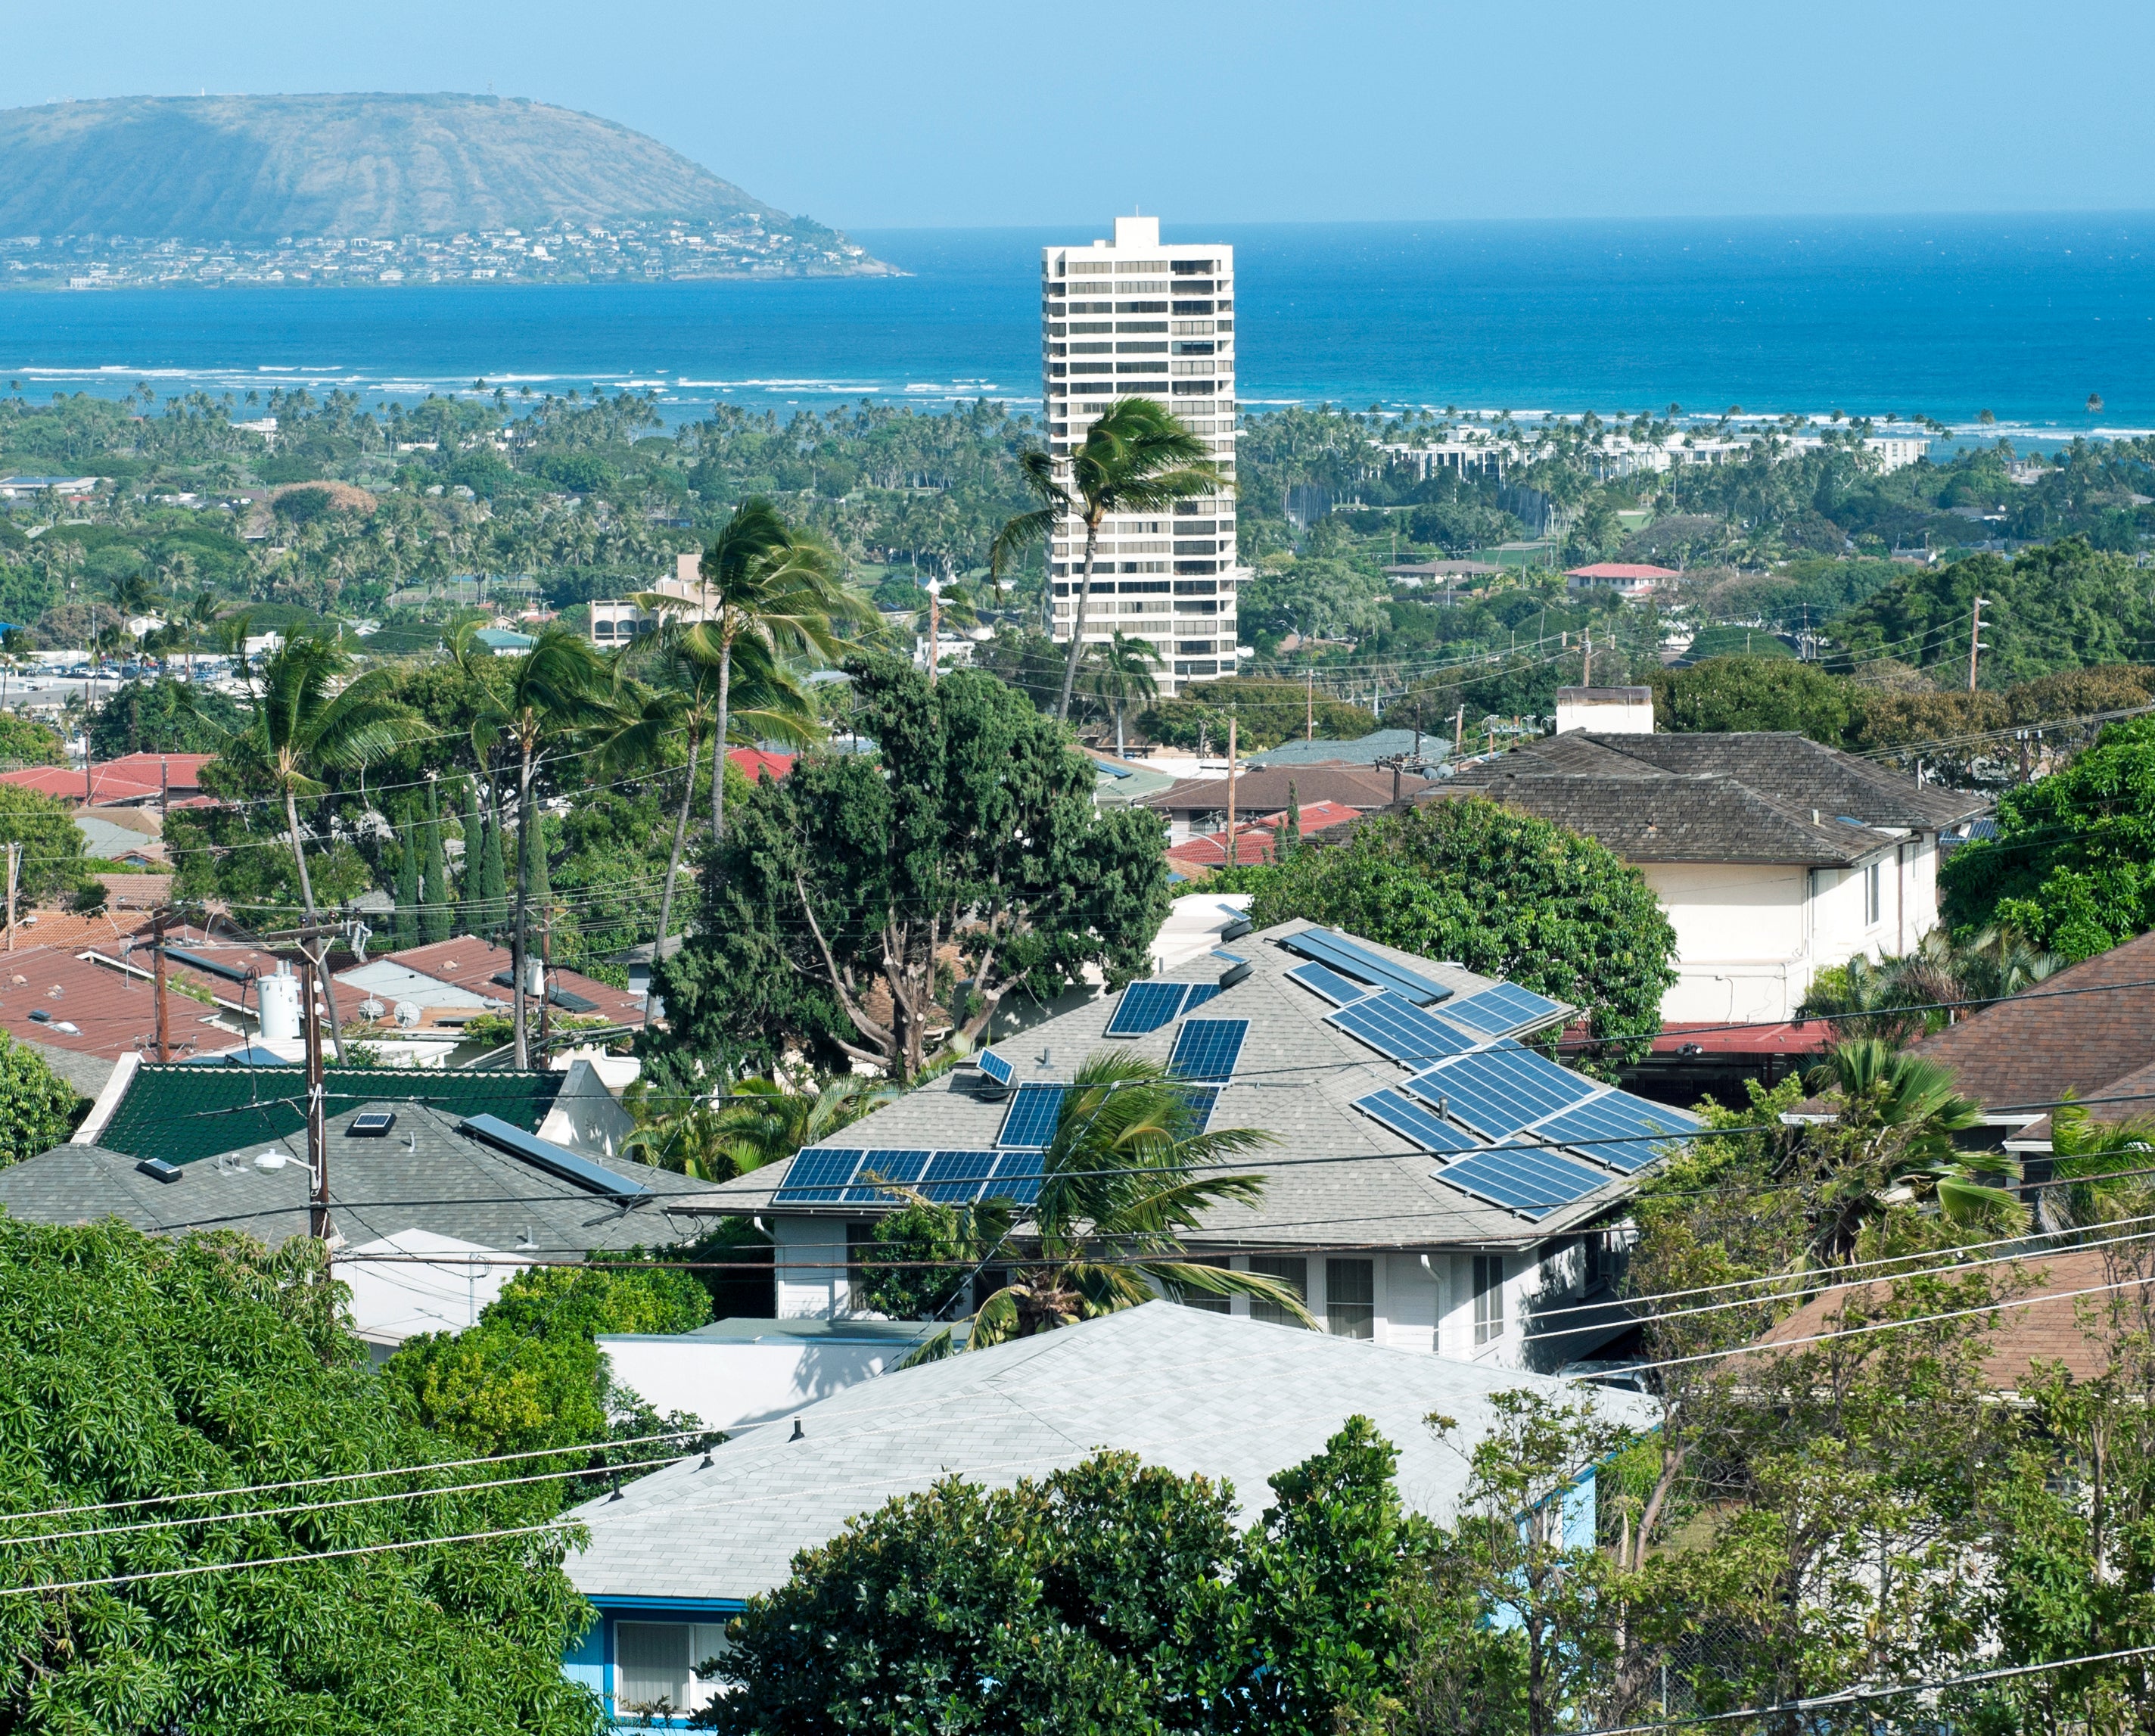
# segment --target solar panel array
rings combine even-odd
[[[1432,1154],[1445,1155],[1477,1149],[1477,1141],[1447,1124],[1431,1109],[1398,1092],[1385,1088],[1355,1100],[1354,1107]]]
[[[915,1187],[929,1201],[949,1205],[974,1203],[986,1196],[1015,1198],[1021,1204],[1037,1203],[1042,1156],[1038,1151],[941,1150],[812,1147],[796,1155],[773,1200],[776,1205],[898,1206],[900,1199],[877,1181]]]
[[[1391,990],[1420,1006],[1447,999],[1452,991],[1443,985],[1385,959],[1370,949],[1327,929],[1316,928],[1284,937],[1282,942],[1289,950],[1330,965],[1352,977]]]
[[[1487,1147],[1456,1159],[1436,1173],[1437,1179],[1536,1221],[1609,1183],[1610,1176],[1570,1156],[1529,1146]]]
[[[1007,1113],[996,1143],[999,1148],[1043,1149],[1053,1140],[1067,1088],[1060,1084],[1029,1083],[1020,1086]]]
[[[1465,1055],[1405,1082],[1403,1088],[1420,1099],[1438,1105],[1443,1114],[1490,1139],[1507,1139],[1548,1115],[1582,1101],[1600,1088],[1595,1083],[1564,1068],[1529,1050],[1511,1044]]]
[[[1184,1022],[1170,1060],[1169,1071],[1182,1078],[1223,1084],[1231,1080],[1250,1025],[1247,1019],[1190,1019]]]
[[[1358,1000],[1371,992],[1369,986],[1353,981],[1324,964],[1313,961],[1288,970],[1286,976],[1338,1006]]]
[[[1445,1017],[1490,1036],[1510,1035],[1544,1024],[1567,1011],[1564,1004],[1507,982],[1500,982],[1490,988],[1445,1006]]]
[[[1221,986],[1215,982],[1197,984],[1191,986],[1187,997],[1182,1005],[1181,1011],[1185,1016],[1216,996],[1221,991]]]
[[[1380,990],[1325,1015],[1326,1020],[1393,1060],[1416,1068],[1463,1053],[1475,1046],[1473,1040],[1389,990]]]
[[[991,1175],[1000,1154],[993,1151],[946,1150],[934,1153],[925,1170],[920,1191],[930,1202],[946,1205],[970,1203],[980,1198],[984,1185]]]
[[[901,1197],[877,1183],[908,1187],[916,1186],[932,1154],[920,1150],[872,1149],[865,1152],[852,1181],[843,1195],[843,1203],[852,1205],[902,1205]]]
[[[1105,1031],[1107,1036],[1137,1037],[1163,1027],[1178,1015],[1190,986],[1186,984],[1141,981],[1130,984],[1123,992],[1122,998]]]
[[[1030,1207],[1038,1203],[1044,1173],[1044,1153],[1034,1150],[1005,1151],[998,1159],[992,1178],[983,1191],[983,1197],[1006,1199],[1021,1206]]]
[[[1205,1130],[1223,1088],[1218,1085],[1190,1083],[1180,1086],[1180,1091],[1193,1117],[1193,1134],[1200,1134]]]
[[[773,1196],[773,1204],[836,1204],[842,1201],[846,1184],[850,1181],[865,1153],[860,1149],[808,1149],[796,1155],[782,1185]]]
[[[1655,1160],[1666,1141],[1688,1134],[1702,1124],[1690,1114],[1617,1090],[1602,1094],[1538,1124],[1534,1135],[1582,1150],[1595,1161],[1632,1175]]]

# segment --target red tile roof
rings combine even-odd
[[[1220,832],[1196,836],[1167,850],[1166,858],[1171,868],[1204,872],[1226,865],[1226,832],[1223,827]],[[1246,865],[1273,860],[1274,832],[1268,827],[1238,822],[1235,831],[1236,863]]]
[[[756,781],[766,770],[774,781],[781,781],[789,774],[795,762],[796,755],[754,748],[738,748],[729,750],[728,759],[752,782]]]
[[[1833,1027],[1830,1023],[1814,1021],[1803,1023],[1787,1022],[1733,1027],[1722,1023],[1667,1023],[1652,1042],[1653,1053],[1678,1055],[1688,1046],[1696,1044],[1700,1052],[1709,1054],[1771,1055],[1775,1054],[1812,1054],[1822,1051],[1832,1039]]]
[[[190,754],[159,755],[137,752],[95,766],[87,783],[82,770],[63,766],[30,767],[0,773],[0,781],[71,801],[83,801],[87,787],[93,805],[145,801],[165,795],[194,796],[200,791],[200,771],[214,755]]]
[[[58,947],[42,947],[0,957],[0,1027],[15,1037],[109,1060],[136,1052],[154,1057],[156,1017],[154,990],[149,980]],[[218,1010],[167,989],[167,1034],[175,1057],[229,1047],[239,1040],[231,1031],[209,1027]],[[176,967],[169,972],[169,981],[187,981],[230,996],[231,986]],[[146,954],[136,960],[146,966]]]
[[[492,998],[503,998],[504,986],[493,979],[511,970],[510,950],[467,935],[448,940],[381,955],[418,973]],[[554,974],[558,989],[593,1002],[596,1014],[614,1024],[642,1026],[648,1020],[644,1000],[571,970],[559,969]]]
[[[1681,576],[1676,571],[1647,564],[1615,562],[1600,562],[1567,570],[1568,577],[1614,580],[1651,580]]]

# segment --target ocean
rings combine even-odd
[[[2135,215],[1177,226],[1169,234],[1228,241],[1237,248],[1241,398],[1250,410],[1295,403],[1630,415],[1646,409],[1938,417],[1968,438],[2010,436],[2024,445],[2155,431],[2155,216]],[[697,417],[715,400],[782,411],[865,398],[939,408],[980,396],[1037,407],[1037,248],[1088,230],[855,231],[862,244],[911,274],[902,278],[547,287],[411,285],[392,289],[249,288],[0,294],[0,372],[28,392],[125,393],[146,380],[161,393],[347,388],[370,400],[491,387],[544,391],[632,387],[654,392],[670,422]]]

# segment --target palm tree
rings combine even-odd
[[[1100,527],[1108,516],[1115,513],[1170,511],[1176,502],[1196,495],[1231,492],[1234,484],[1207,455],[1207,447],[1160,404],[1145,397],[1120,399],[1093,424],[1069,459],[1070,483],[1065,485],[1050,454],[1035,449],[1021,458],[1021,478],[1042,504],[1035,511],[1009,520],[997,534],[991,553],[991,570],[999,572],[1009,551],[1036,540],[1051,538],[1064,517],[1077,510],[1085,525],[1084,559],[1057,718],[1067,719],[1080,662]]]
[[[873,620],[873,612],[842,584],[835,556],[824,544],[796,532],[768,500],[755,496],[738,506],[700,562],[704,617],[683,629],[685,652],[718,670],[715,738],[728,740],[735,653],[747,641],[760,644],[773,664],[792,653],[812,653],[827,659],[837,655],[837,622]],[[714,752],[712,774],[713,844],[724,844],[724,752]],[[640,607],[658,610],[678,607],[681,599],[648,592],[633,598]]]
[[[471,729],[475,745],[506,741],[518,754],[519,865],[512,943],[516,1066],[521,1070],[530,1064],[525,995],[529,893],[543,864],[543,832],[536,812],[533,782],[550,752],[582,731],[602,727],[615,716],[608,701],[611,673],[607,663],[582,637],[555,623],[541,629],[530,649],[514,660],[504,694],[483,702]]]
[[[353,660],[334,640],[310,633],[294,633],[253,678],[254,714],[242,750],[284,801],[288,832],[307,921],[311,926],[317,914],[296,803],[300,796],[319,796],[327,788],[318,775],[334,769],[360,769],[395,750],[417,727],[417,717],[391,697],[386,671],[370,671],[340,686]],[[343,1039],[336,1013],[333,983],[323,976],[339,1059],[344,1058]]]
[[[1127,706],[1134,699],[1148,703],[1157,697],[1159,689],[1152,672],[1162,662],[1155,647],[1148,640],[1126,637],[1117,629],[1109,645],[1093,647],[1088,653],[1086,681],[1088,694],[1112,714],[1116,728],[1116,752],[1118,759],[1125,757],[1124,720]]]
[[[654,964],[664,957],[673,895],[690,818],[699,760],[704,743],[718,732],[719,670],[692,653],[680,632],[669,622],[659,637],[660,685],[653,691],[634,691],[627,698],[607,745],[609,763],[622,771],[669,766],[678,747],[686,745],[686,770],[661,903]],[[771,662],[761,640],[746,640],[735,648],[735,683],[726,726],[735,732],[754,731],[759,739],[786,739],[805,745],[818,735],[811,702],[784,666]]]
[[[1882,1221],[1896,1205],[1934,1201],[1942,1216],[1954,1225],[1981,1224],[2020,1216],[2024,1208],[2013,1191],[1978,1179],[1985,1173],[2018,1176],[2018,1161],[1999,1154],[1973,1163],[1955,1146],[1953,1136],[1982,1124],[1981,1105],[1957,1094],[1950,1070],[1867,1037],[1838,1044],[1804,1081],[1809,1091],[1836,1099],[1836,1117],[1830,1131],[1799,1148],[1812,1229],[1805,1263],[1815,1267],[1843,1263],[1853,1255],[1864,1229]]]
[[[2137,1218],[2148,1212],[2150,1197],[2155,1191],[2155,1119],[2139,1114],[2116,1120],[2095,1120],[2083,1105],[2069,1102],[2050,1115],[2054,1176],[2074,1184],[2063,1191],[2065,1197],[2045,1192],[2044,1204],[2072,1226],[2094,1225],[2113,1217]]]
[[[1272,1134],[1245,1128],[1205,1133],[1186,1085],[1153,1059],[1105,1053],[1087,1060],[1063,1097],[1055,1136],[1042,1156],[1040,1200],[1031,1214],[1035,1252],[1021,1257],[1015,1278],[981,1303],[971,1319],[969,1349],[1026,1336],[1166,1296],[1180,1301],[1192,1293],[1259,1298],[1313,1327],[1299,1293],[1280,1280],[1190,1261],[1181,1241],[1215,1206],[1257,1203],[1266,1189],[1262,1175],[1212,1173],[1221,1161],[1274,1142]],[[922,1347],[915,1360],[948,1354],[952,1336],[947,1330]]]

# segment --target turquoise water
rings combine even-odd
[[[1236,226],[1167,232],[1237,247],[1241,393],[1251,407],[1293,402],[1616,413],[1681,402],[1687,410],[1927,414],[1961,424],[1990,409],[2010,434],[2045,438],[2155,429],[2155,218],[2137,215],[1937,218]],[[1037,402],[1037,248],[1090,236],[1070,230],[863,232],[862,243],[913,274],[898,279],[540,288],[411,286],[391,289],[252,289],[0,295],[0,371],[29,391],[125,392],[146,378],[162,392],[345,387],[373,398],[469,388],[473,380],[536,391],[633,386],[655,392],[672,418],[698,415],[714,399],[784,408],[868,397],[938,406],[983,394],[1030,408]]]

